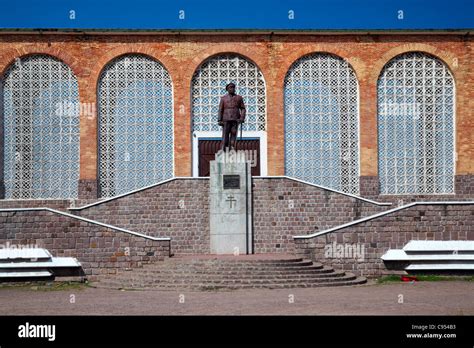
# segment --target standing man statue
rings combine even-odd
[[[239,125],[245,121],[246,111],[242,96],[235,94],[235,83],[228,83],[225,88],[228,93],[220,98],[218,124],[223,127],[221,150],[225,151],[225,149],[229,147],[229,142],[232,149],[236,150],[237,136]]]

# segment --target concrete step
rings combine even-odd
[[[441,241],[420,240],[416,241],[411,241],[404,246],[403,249],[392,249],[387,251],[381,258],[384,262],[387,268],[392,270],[417,271],[435,272],[456,271],[464,271],[471,274],[474,270],[474,241]]]
[[[23,279],[42,278],[49,278],[53,276],[53,273],[50,272],[45,270],[31,271],[20,271],[12,270],[14,271],[7,270],[4,270],[0,271],[0,279],[5,280],[9,280],[13,279],[18,280],[19,278]]]
[[[4,263],[21,262],[40,262],[49,261],[52,257],[48,250],[41,248],[7,248],[9,247],[0,249],[0,266]]]
[[[49,268],[70,268],[81,267],[81,264],[75,258],[69,257],[51,257],[48,261],[26,262],[13,262],[5,263],[7,262],[0,263],[0,271],[6,269],[26,269]]]
[[[48,250],[41,248],[26,248],[24,249],[9,248],[0,250],[0,281],[11,281],[11,279],[17,279],[17,281],[26,280],[31,278],[58,277],[79,277],[83,275],[83,271],[81,265],[78,260],[72,257],[53,257]]]
[[[474,271],[474,263],[419,263],[415,264],[411,264],[404,268],[407,271],[445,271],[450,270],[457,271],[455,270],[464,271]]]
[[[452,240],[444,241],[422,240],[413,240],[406,244],[402,249],[407,253],[436,253],[445,252],[449,253],[458,252],[474,253],[474,241],[462,241]]]
[[[381,258],[385,261],[429,261],[427,260],[435,261],[440,260],[440,261],[463,260],[470,261],[474,261],[474,254],[445,253],[438,253],[430,252],[432,253],[414,254],[408,254],[403,250],[393,249],[389,249]]]

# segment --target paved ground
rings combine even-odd
[[[373,314],[388,315],[474,315],[474,282],[450,281],[432,282],[372,284],[358,286],[279,290],[244,290],[225,292],[190,292],[158,291],[125,291],[89,288],[54,291],[42,291],[26,289],[0,288],[0,315],[171,315],[242,315],[369,315]],[[295,303],[289,303],[293,297]],[[75,303],[70,303],[71,299],[75,299]]]

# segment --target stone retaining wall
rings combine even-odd
[[[474,204],[441,204],[439,205],[417,205],[404,209],[361,223],[316,237],[308,239],[295,239],[295,250],[297,255],[329,264],[336,269],[350,271],[358,275],[373,277],[380,276],[385,268],[384,263],[380,258],[388,249],[400,249],[411,240],[474,240]],[[359,247],[359,250],[364,250],[364,260],[358,260],[345,254],[342,258],[336,253],[331,255],[328,251],[333,251],[334,241],[338,245],[350,245]]]
[[[44,210],[45,211],[32,211],[0,212],[0,244],[4,247],[8,244],[18,246],[23,245],[36,245],[50,251],[54,257],[75,257],[80,261],[88,279],[95,280],[98,274],[114,274],[120,269],[140,267],[144,264],[162,260],[166,257],[169,257],[170,249],[169,241],[156,241],[148,239],[83,221],[70,217]]]

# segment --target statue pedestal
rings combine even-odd
[[[230,152],[217,152],[215,160],[210,162],[210,245],[211,253],[216,254],[253,254],[252,211],[251,162],[245,160],[244,152],[228,151]]]

